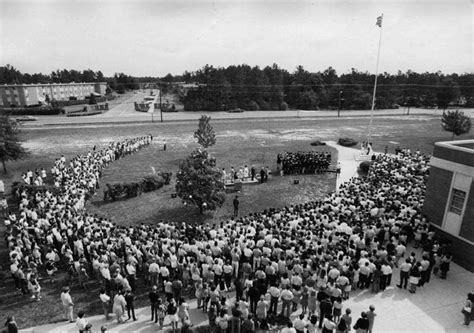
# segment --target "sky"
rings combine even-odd
[[[185,71],[195,71],[207,64],[219,67],[242,64],[264,67],[275,63],[292,73],[299,64],[311,72],[322,71],[332,65],[340,75],[354,69],[375,73],[380,33],[381,39],[379,72],[395,73],[400,71],[459,73],[474,73],[474,0],[373,0],[317,0],[313,1],[297,0],[272,1],[266,0],[241,1],[225,0],[216,1],[186,0],[164,1],[139,0],[0,0],[0,66],[11,64],[22,72],[33,73],[38,72],[49,73],[57,69],[100,70],[108,77],[119,71],[136,76],[163,76],[169,73],[177,76]],[[382,30],[375,25],[376,18],[383,13]]]

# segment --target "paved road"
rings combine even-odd
[[[23,125],[27,128],[31,128],[49,126],[57,126],[72,125],[76,126],[96,124],[100,125],[119,123],[148,123],[153,121],[157,123],[160,121],[160,112],[157,111],[153,114],[134,111],[134,101],[140,102],[149,92],[145,92],[139,91],[124,99],[118,104],[114,106],[106,113],[92,116],[67,118],[62,116],[40,116],[36,122],[28,122]],[[274,119],[323,118],[333,118],[337,117],[337,111],[330,111],[326,110],[320,111],[288,110],[290,111],[248,111],[241,113],[217,112],[186,112],[182,111],[178,112],[162,114],[164,122],[194,121],[200,118],[201,114],[209,114],[214,120],[263,119]],[[441,117],[442,110],[430,109],[410,109],[410,113],[408,116],[405,107],[400,109],[396,109],[374,110],[374,117],[385,116],[396,116],[403,117],[424,116]],[[370,117],[372,111],[368,110],[343,110],[340,117]],[[465,113],[474,119],[474,109],[464,109]]]

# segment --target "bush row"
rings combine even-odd
[[[24,107],[18,108],[20,107],[10,108],[4,108],[0,109],[0,112],[4,114],[8,114],[13,116],[32,115],[32,116],[37,115],[55,115],[64,114],[64,109],[57,107],[46,106],[42,106],[40,107]]]

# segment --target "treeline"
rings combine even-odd
[[[54,71],[49,74],[37,73],[31,74],[27,73],[23,73],[11,65],[7,64],[8,65],[0,67],[0,84],[31,84],[46,83],[97,82],[107,82],[108,86],[119,93],[124,93],[126,90],[139,89],[138,79],[123,73],[117,73],[112,77],[105,77],[100,70],[96,72],[90,69],[83,70],[81,71],[72,69],[72,70],[63,69]]]
[[[245,65],[231,66],[224,68],[217,68],[207,65],[195,72],[186,72],[178,79],[190,83],[199,83],[199,88],[189,91],[182,99],[186,110],[205,111],[230,110],[238,108],[249,110],[285,110],[289,108],[310,110],[325,109],[370,109],[375,75],[353,69],[349,73],[338,75],[332,66],[322,72],[311,73],[300,66],[292,73],[275,65],[262,68]],[[410,71],[403,73],[399,71],[396,75],[385,73],[378,75],[376,108],[381,109],[403,106],[418,107],[434,107],[445,108],[452,104],[460,106],[470,107],[474,106],[474,74],[453,74],[447,75],[440,72],[432,73],[417,73]],[[175,81],[168,73],[166,81]]]
[[[38,73],[30,74],[21,72],[11,65],[7,64],[8,65],[0,67],[0,84],[26,84],[49,83],[92,82],[105,82],[106,80],[102,72],[98,71],[96,72],[90,69],[84,70],[83,71],[62,69],[54,71],[49,74]]]

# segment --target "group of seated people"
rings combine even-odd
[[[319,326],[340,320],[343,301],[357,288],[370,288],[376,293],[391,284],[392,269],[403,263],[407,244],[419,233],[418,245],[423,248],[423,257],[418,260],[410,255],[412,266],[425,276],[424,283],[430,282],[426,270],[436,267],[436,257],[448,256],[446,247],[437,240],[421,210],[424,196],[429,157],[420,153],[376,156],[366,179],[354,178],[340,186],[337,191],[314,201],[281,208],[271,208],[214,225],[158,221],[136,225],[118,225],[103,217],[87,214],[83,209],[86,196],[97,188],[101,172],[108,163],[123,155],[116,152],[133,152],[149,144],[150,138],[145,137],[112,144],[101,150],[78,156],[68,163],[64,159],[56,163],[55,180],[63,190],[59,196],[49,192],[21,193],[20,215],[9,215],[8,247],[10,251],[11,271],[18,288],[25,291],[30,281],[36,281],[37,270],[44,267],[52,277],[57,266],[65,265],[80,284],[91,277],[98,280],[112,298],[122,290],[135,290],[139,278],[165,295],[160,303],[179,301],[185,288],[191,288],[202,309],[214,314],[215,324],[226,321],[233,311],[241,325],[262,324],[275,314],[288,318],[294,310],[302,310],[309,324],[316,317]],[[230,305],[226,296],[229,290],[235,288],[237,302]],[[320,157],[330,161],[330,154],[322,152]],[[185,313],[180,320],[184,323],[189,321]],[[175,314],[166,313],[173,319]]]
[[[291,152],[279,153],[277,156],[277,164],[279,169],[282,174],[311,174],[323,172],[328,170],[331,164],[331,153],[327,152],[315,152],[313,151],[303,152]]]

